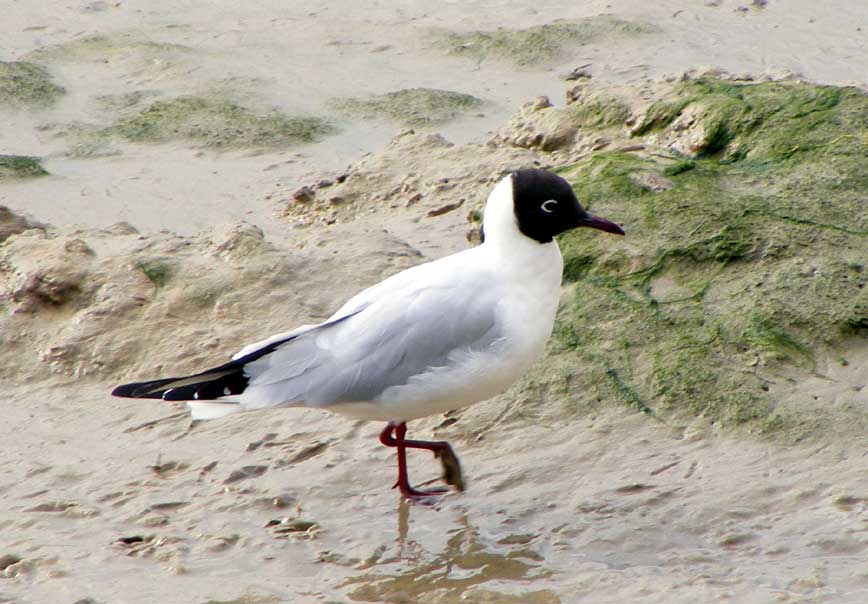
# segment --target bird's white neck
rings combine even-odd
[[[490,243],[498,245],[519,238],[527,238],[519,230],[513,203],[513,191],[512,178],[508,176],[500,181],[490,193],[485,206],[483,218],[483,226],[486,245]]]
[[[500,181],[490,194],[485,207],[483,219],[484,241],[482,247],[501,269],[526,274],[532,279],[539,278],[560,284],[563,262],[558,246],[556,242],[541,243],[527,236],[520,231],[514,208],[512,182],[512,178],[508,176]]]

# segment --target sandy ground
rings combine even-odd
[[[47,359],[22,358],[1,373],[6,404],[0,479],[0,602],[33,603],[62,602],[416,602],[543,603],[604,602],[861,603],[868,601],[868,483],[864,442],[845,442],[783,447],[759,442],[744,434],[719,434],[700,420],[663,422],[624,410],[577,416],[550,394],[519,398],[510,393],[462,412],[454,423],[435,417],[415,423],[414,435],[449,439],[462,457],[470,488],[432,508],[402,504],[393,490],[393,454],[377,443],[378,424],[359,424],[313,411],[286,410],[232,417],[191,427],[180,406],[110,399],[111,382],[176,362],[184,370],[234,344],[219,340],[191,359],[165,335],[136,327],[162,360],[140,359],[85,379],[55,373],[39,378]],[[238,97],[291,111],[319,113],[327,99],[424,85],[470,93],[491,102],[483,111],[437,128],[449,141],[483,141],[528,98],[543,94],[560,103],[564,72],[590,62],[595,79],[626,84],[711,64],[736,73],[797,72],[814,81],[865,85],[868,7],[854,1],[818,8],[814,2],[632,2],[493,2],[405,3],[236,3],[215,8],[213,2],[13,2],[0,21],[0,58],[8,60],[88,34],[120,32],[194,49],[173,61],[125,50],[108,62],[68,57],[53,65],[69,95],[52,110],[12,113],[0,130],[1,151],[44,156],[52,177],[0,185],[0,203],[68,230],[77,224],[98,254],[120,253],[135,242],[91,230],[124,220],[148,234],[164,229],[187,235],[244,219],[264,229],[268,240],[296,258],[289,272],[297,291],[281,315],[217,321],[233,338],[323,317],[359,288],[396,269],[466,247],[465,208],[428,219],[437,197],[384,219],[382,212],[334,226],[296,229],[284,212],[289,192],[384,148],[401,127],[390,123],[343,120],[338,135],[288,151],[214,153],[177,145],[122,146],[118,155],[80,160],[65,156],[65,142],[37,128],[44,123],[98,120],[92,97],[140,87],[174,95],[230,87]],[[493,60],[477,63],[435,53],[423,40],[430,27],[464,30],[522,27],[601,13],[648,21],[662,30],[656,34],[578,47],[558,63],[524,69]],[[445,174],[463,174],[462,191],[443,192],[444,201],[484,196],[488,182],[474,182],[474,167],[486,178],[502,164],[530,160],[519,153],[482,159],[429,144],[427,155],[404,155]],[[214,325],[179,321],[168,324],[177,339],[203,338]],[[410,461],[416,480],[435,478],[436,462],[421,454]],[[237,302],[258,311],[255,291]],[[163,254],[174,240],[166,235],[154,248]]]
[[[506,400],[481,404],[436,436],[450,438],[462,456],[470,484],[466,493],[448,496],[435,508],[406,505],[386,488],[393,478],[392,454],[376,444],[377,425],[359,426],[312,411],[278,411],[265,416],[252,414],[201,425],[190,431],[178,408],[107,400],[99,388],[76,392],[74,409],[51,390],[17,391],[7,421],[11,433],[28,435],[5,459],[3,545],[26,560],[2,585],[7,602],[72,602],[88,596],[98,602],[333,602],[356,601],[389,602],[863,602],[868,592],[868,568],[864,559],[866,510],[864,456],[838,446],[783,449],[710,433],[701,423],[668,425],[625,412],[556,421],[537,405],[525,405],[520,418],[500,419]],[[318,523],[305,531],[281,533],[265,524],[284,517]],[[434,462],[421,455],[410,460],[417,481],[432,477]],[[414,433],[428,436],[438,421],[419,422]]]

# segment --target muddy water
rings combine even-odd
[[[666,424],[624,411],[577,418],[553,400],[523,403],[516,412],[512,393],[463,412],[457,423],[437,430],[441,417],[415,423],[414,435],[450,439],[462,458],[470,488],[430,508],[403,504],[389,487],[394,479],[393,455],[376,443],[377,425],[359,425],[310,410],[236,416],[190,428],[182,408],[109,399],[108,385],[65,382],[17,384],[5,382],[0,515],[0,602],[292,602],[570,603],[575,602],[868,602],[868,566],[865,562],[868,488],[860,443],[781,448],[711,432],[702,422]],[[868,15],[860,2],[820,9],[810,1],[765,4],[723,2],[542,2],[466,2],[363,5],[350,2],[240,3],[215,9],[213,2],[19,3],[0,20],[2,59],[16,59],[96,33],[110,35],[109,55],[57,51],[48,63],[68,95],[52,109],[4,113],[0,139],[3,152],[45,156],[50,178],[1,184],[0,202],[54,224],[106,225],[125,219],[144,230],[172,229],[183,234],[245,217],[278,238],[286,232],[275,190],[293,188],[382,146],[401,127],[393,123],[356,121],[328,113],[327,99],[424,86],[467,92],[490,102],[482,112],[436,128],[454,141],[478,140],[505,121],[523,99],[540,94],[562,97],[561,73],[590,62],[594,77],[626,82],[709,64],[740,72],[792,70],[824,82],[865,84],[864,52]],[[69,141],[43,126],[105,120],[96,97],[145,89],[160,97],[217,90],[256,106],[335,119],[341,132],[318,143],[283,150],[210,152],[186,144],[136,145],[115,142],[109,155],[69,157]],[[424,38],[432,27],[461,30],[521,27],[605,12],[659,26],[658,34],[585,44],[554,63],[521,68],[499,60],[469,61],[432,50]],[[436,464],[426,455],[411,458],[411,474],[417,482],[436,478]],[[464,244],[456,228],[439,245],[448,250]]]
[[[413,434],[451,439],[462,458],[469,483],[468,492],[446,496],[436,507],[407,505],[389,489],[395,473],[393,454],[377,444],[377,425],[358,425],[311,410],[235,416],[191,428],[175,406],[110,400],[102,388],[15,389],[7,422],[14,446],[6,446],[2,490],[7,506],[2,519],[3,551],[23,560],[4,569],[0,592],[8,602],[42,602],[91,598],[100,602],[581,602],[864,602],[868,591],[864,457],[833,447],[783,449],[710,433],[701,423],[667,424],[625,411],[580,420],[529,405],[518,418],[502,419],[505,399],[481,404],[444,430],[434,420],[418,422]],[[411,457],[411,474],[419,483],[435,477],[436,463],[427,454]]]

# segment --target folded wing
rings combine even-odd
[[[429,287],[423,289],[381,297],[356,314],[326,329],[317,329],[278,346],[270,353],[254,360],[244,367],[250,381],[240,401],[248,408],[293,404],[321,407],[337,404],[374,401],[389,388],[408,383],[413,377],[435,370],[446,369],[469,353],[487,350],[500,336],[495,314],[496,300],[479,295],[474,290],[451,287]]]

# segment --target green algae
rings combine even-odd
[[[63,152],[64,157],[80,159],[112,156],[119,155],[120,151],[111,146],[111,137],[102,126],[90,123],[77,122],[73,123],[47,123],[39,126],[38,130],[55,138],[63,138],[67,144]]]
[[[773,387],[787,371],[813,376],[818,355],[830,352],[843,358],[843,343],[868,336],[868,161],[868,96],[856,89],[782,83],[742,84],[704,80],[684,83],[656,106],[681,107],[646,133],[672,141],[666,126],[688,110],[693,117],[692,132],[704,133],[692,159],[660,153],[601,152],[561,170],[586,206],[625,225],[626,240],[615,240],[580,230],[561,237],[566,279],[573,289],[559,316],[554,338],[563,351],[577,355],[593,369],[583,377],[583,387],[605,401],[647,406],[662,413],[694,413],[727,424],[750,423],[762,431],[796,438],[816,433],[830,420],[827,412],[796,410],[775,396]],[[638,186],[631,175],[645,173],[666,175],[673,187],[653,192]]]
[[[472,110],[480,108],[485,103],[480,99],[471,95],[451,91],[426,88],[405,89],[367,98],[334,99],[330,104],[337,110],[350,115],[359,116],[365,119],[384,118],[409,126],[426,126],[440,124],[456,118]]]
[[[628,384],[624,382],[613,368],[610,367],[606,369],[606,374],[610,379],[617,392],[624,401],[633,406],[639,411],[645,414],[654,415],[654,411],[644,402],[639,394]]]
[[[143,144],[190,143],[194,146],[219,150],[242,149],[278,149],[316,141],[336,131],[335,127],[325,120],[317,117],[288,115],[275,110],[267,112],[256,112],[220,96],[183,96],[146,102],[157,93],[150,91],[133,91],[125,94],[100,96],[95,99],[103,110],[119,116],[108,126],[87,123],[55,124],[45,125],[43,129],[68,140],[70,145],[66,152],[67,157],[88,158],[115,155],[121,152],[112,144],[121,140]]]
[[[277,148],[312,142],[334,132],[334,127],[322,119],[310,116],[293,116],[274,111],[266,114],[258,114],[229,100],[190,96],[184,96],[171,99],[156,101],[140,111],[120,119],[104,131],[105,135],[119,137],[135,143],[163,143],[175,141],[190,141],[206,147],[219,149],[238,148]]]
[[[39,48],[29,53],[27,58],[38,61],[91,62],[105,63],[111,61],[134,59],[144,63],[149,63],[164,69],[168,60],[174,57],[189,53],[191,49],[183,45],[160,42],[148,39],[135,32],[114,32],[87,35],[71,39],[63,43]]]
[[[6,180],[37,177],[49,174],[42,166],[40,158],[30,156],[8,155],[0,155],[0,181]]]
[[[626,21],[606,14],[575,21],[560,21],[519,30],[501,29],[492,31],[444,32],[438,34],[436,45],[451,55],[469,58],[479,61],[491,58],[508,61],[518,66],[532,66],[564,58],[568,48],[618,36],[641,35],[658,31],[655,26],[637,21]]]
[[[662,169],[662,176],[675,176],[692,169],[696,166],[695,161],[680,159],[675,161],[671,164]]]
[[[54,104],[65,92],[64,88],[54,83],[48,70],[44,67],[35,63],[21,61],[7,62],[0,61],[0,107],[44,107]]]
[[[579,128],[599,129],[622,126],[630,115],[630,108],[620,99],[602,96],[598,96],[579,102],[571,104],[566,108],[567,114]]]
[[[666,127],[672,123],[690,102],[691,98],[680,98],[672,99],[669,98],[656,101],[645,112],[640,123],[634,129],[634,134],[640,136],[652,131],[658,130]]]
[[[855,144],[842,145],[848,155],[866,153],[868,141],[856,137],[855,133],[868,127],[868,116],[864,111],[864,93],[855,88],[809,85],[796,85],[778,82],[755,84],[732,83],[709,79],[697,79],[681,83],[670,98],[659,100],[650,107],[634,130],[636,136],[665,128],[681,115],[690,110],[702,136],[693,149],[693,155],[699,157],[719,155],[726,161],[749,159],[760,161],[776,161],[829,146],[829,142],[835,140],[848,141]]]
[[[151,258],[144,258],[137,260],[134,264],[135,268],[141,271],[155,287],[160,288],[168,284],[177,272],[177,266],[167,258],[157,257]]]

